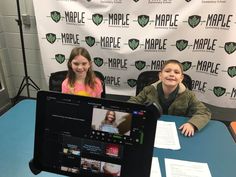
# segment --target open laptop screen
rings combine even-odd
[[[35,168],[39,170],[51,172],[69,176],[79,176],[83,177],[92,176],[104,176],[131,177],[136,176],[149,177],[153,149],[153,145],[155,134],[156,122],[160,115],[158,111],[153,107],[148,107],[141,105],[131,103],[79,96],[43,91],[39,91],[37,97],[36,122],[35,136],[34,155],[33,161]]]

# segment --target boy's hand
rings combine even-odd
[[[193,125],[189,123],[186,123],[182,125],[179,127],[179,130],[181,130],[181,133],[185,136],[193,136],[194,134],[194,126]]]

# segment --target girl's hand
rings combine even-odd
[[[193,125],[189,123],[186,123],[184,124],[179,127],[179,130],[181,130],[181,133],[185,136],[193,136],[194,134],[194,130],[195,130]]]

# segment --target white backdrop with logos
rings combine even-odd
[[[236,1],[232,0],[200,0],[196,1],[186,0],[177,1],[171,0],[131,0],[127,1],[123,0],[53,0],[49,1],[45,0],[34,0],[34,6],[36,18],[40,48],[42,57],[45,75],[48,81],[50,73],[61,70],[67,70],[66,65],[70,52],[73,47],[80,46],[87,48],[93,59],[93,64],[94,70],[100,71],[104,74],[106,81],[106,89],[107,93],[120,95],[135,95],[136,80],[140,73],[147,70],[159,70],[164,61],[171,59],[177,59],[183,64],[185,73],[190,75],[193,80],[193,90],[201,101],[217,106],[222,107],[236,108],[236,37],[235,33],[236,29]]]

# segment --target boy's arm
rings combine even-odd
[[[129,100],[128,101],[128,102],[140,104],[145,104],[143,103],[147,102],[147,95],[148,95],[150,91],[153,86],[147,86],[136,96],[131,96]]]
[[[189,120],[188,122],[192,124],[199,130],[200,130],[204,127],[205,127],[207,123],[208,123],[211,118],[211,113],[209,109],[200,101],[197,99],[194,93],[192,93],[189,106],[191,106],[190,107],[189,111],[192,116]]]

